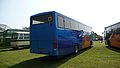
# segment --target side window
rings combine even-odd
[[[114,29],[115,28],[113,24],[112,29]]]
[[[84,31],[86,31],[86,26],[84,26]]]
[[[82,30],[81,27],[81,23],[79,23],[79,28],[77,29]]]
[[[81,30],[85,30],[82,28],[84,28],[82,23],[81,25],[80,23],[81,27]]]
[[[83,29],[85,32],[85,25],[83,25]]]
[[[120,28],[120,22],[117,27],[118,28]]]
[[[79,30],[79,26],[78,22],[75,22],[75,30]]]
[[[29,34],[24,34],[24,39],[29,39]]]
[[[87,32],[89,32],[89,27],[87,25]]]
[[[79,30],[79,26],[78,22],[72,20],[71,23],[71,29],[75,30]]]
[[[71,20],[71,29],[75,30],[74,29],[75,27],[74,22],[75,21]]]
[[[62,18],[62,16],[58,16],[58,27],[63,28],[64,28],[63,16]]]
[[[69,28],[70,29],[71,24],[70,19],[66,18],[65,19],[65,28]]]
[[[71,24],[71,28],[74,30],[76,30],[76,25],[75,21],[72,20]]]
[[[23,34],[19,34],[19,39],[23,39]]]
[[[79,28],[77,29],[81,30],[84,30],[84,25],[81,23],[79,23]]]

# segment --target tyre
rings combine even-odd
[[[93,45],[93,41],[90,41],[90,46]]]
[[[108,39],[107,42],[108,46],[112,46],[110,44],[110,41]]]
[[[25,49],[31,48],[28,46],[24,46]]]
[[[79,50],[79,49],[78,45],[75,45],[74,48],[74,53],[77,54]]]
[[[11,47],[15,50],[20,49],[17,47]]]

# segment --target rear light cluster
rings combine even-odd
[[[53,48],[56,49],[57,47],[57,41],[55,40],[53,40]]]

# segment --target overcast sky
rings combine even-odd
[[[38,13],[49,11],[56,11],[65,15],[76,20],[92,27],[93,31],[94,31],[101,35],[104,30],[104,27],[108,26],[115,23],[120,22],[120,0],[0,0],[0,24],[5,24],[11,27],[12,28],[21,28],[26,26],[28,27],[30,22],[29,20],[30,16],[35,14]]]

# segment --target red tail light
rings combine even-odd
[[[57,48],[57,41],[55,40],[53,40],[53,48]]]
[[[58,40],[53,40],[54,43],[58,42],[56,41]]]
[[[53,43],[53,45],[57,45],[57,43]]]
[[[57,46],[53,46],[54,49],[58,47]]]

